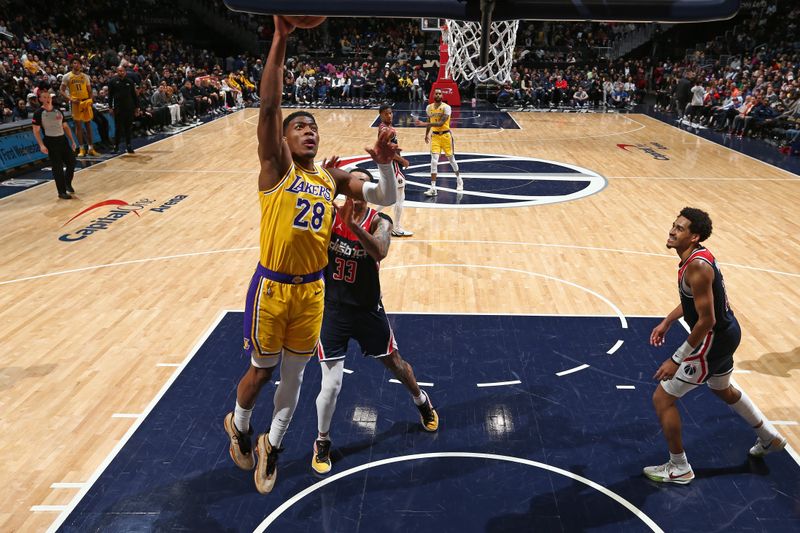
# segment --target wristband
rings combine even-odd
[[[676,350],[672,356],[672,360],[677,364],[681,364],[685,358],[692,354],[694,348],[689,344],[687,340]]]

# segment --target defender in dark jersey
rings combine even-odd
[[[400,357],[390,324],[382,304],[379,274],[379,262],[387,256],[393,223],[389,217],[370,208],[362,201],[348,199],[343,207],[337,210],[328,251],[329,261],[325,271],[325,305],[318,354],[322,370],[321,390],[316,400],[319,434],[314,444],[312,467],[318,474],[327,474],[331,469],[330,453],[331,445],[329,434],[331,421],[342,382],[344,363],[348,342],[352,338],[358,342],[364,355],[379,359],[409,391],[420,413],[423,428],[431,433],[438,429],[438,416],[427,393],[419,388],[411,366]],[[357,169],[351,172],[364,181],[371,181],[372,177],[367,170]]]
[[[741,330],[729,304],[722,275],[711,252],[700,244],[711,235],[712,225],[710,217],[701,210],[687,207],[682,210],[673,225],[666,246],[675,249],[681,260],[678,272],[678,286],[681,303],[651,332],[650,343],[655,346],[662,346],[667,332],[674,321],[682,317],[692,330],[686,341],[659,368],[654,377],[662,382],[653,395],[653,403],[669,447],[670,459],[666,464],[645,467],[643,471],[648,478],[657,482],[688,483],[695,477],[685,453],[682,444],[680,415],[675,405],[676,400],[706,382],[715,395],[724,401],[755,430],[758,436],[756,443],[749,451],[750,455],[759,457],[785,448],[787,442],[751,401],[729,382],[733,369],[733,354],[741,340]]]

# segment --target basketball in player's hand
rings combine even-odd
[[[285,20],[297,28],[304,29],[308,29],[313,28],[319,25],[327,19],[323,16],[282,16]]]

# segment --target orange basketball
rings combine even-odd
[[[304,29],[308,29],[313,28],[319,25],[325,21],[326,17],[322,16],[284,16],[283,18],[287,20],[289,23],[298,28]]]

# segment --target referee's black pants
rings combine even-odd
[[[127,147],[131,147],[131,135],[134,116],[134,109],[120,107],[114,108],[115,130],[115,143],[116,147],[119,147],[121,138],[124,135]]]
[[[67,188],[71,189],[76,163],[76,158],[75,153],[69,145],[68,141],[65,135],[53,137],[44,136],[43,141],[47,148],[54,178],[59,195],[63,195],[67,194]]]

